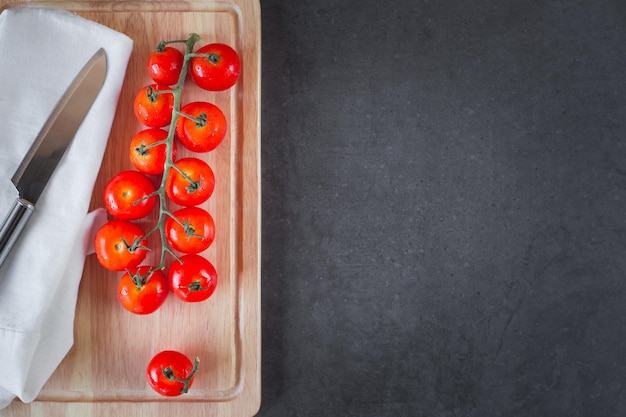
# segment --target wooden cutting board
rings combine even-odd
[[[1,0],[0,8],[41,6],[64,8],[126,34],[135,41],[111,134],[91,202],[92,209],[102,207],[102,192],[107,181],[120,171],[132,168],[128,156],[129,141],[142,127],[133,116],[132,103],[137,90],[150,82],[145,69],[146,59],[161,40],[184,39],[193,31],[202,37],[197,46],[212,42],[222,42],[232,45],[242,58],[242,75],[235,87],[225,92],[210,93],[191,86],[184,88],[183,102],[202,100],[217,104],[227,116],[229,128],[225,141],[214,151],[207,154],[192,154],[202,158],[213,168],[216,178],[216,188],[212,197],[202,206],[214,216],[216,224],[216,241],[203,255],[213,262],[219,274],[217,291],[204,303],[184,303],[171,295],[157,312],[148,316],[135,316],[122,308],[115,297],[119,274],[104,270],[92,254],[87,259],[80,287],[76,313],[74,346],[47,383],[35,402],[26,405],[17,400],[0,412],[0,416],[168,416],[206,417],[215,416],[247,417],[256,414],[260,404],[260,48],[260,7],[258,0],[196,1],[61,1],[51,0],[40,2]],[[173,399],[160,396],[152,391],[146,382],[145,369],[150,358],[160,350],[173,349],[201,359],[200,369],[189,393]],[[182,150],[178,157],[191,156],[191,152]],[[156,215],[141,222],[154,222]]]

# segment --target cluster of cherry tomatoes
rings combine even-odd
[[[203,160],[194,156],[177,159],[177,142],[192,152],[203,153],[213,151],[225,138],[227,127],[226,117],[216,105],[203,100],[182,104],[182,87],[188,72],[195,84],[203,90],[218,91],[229,89],[237,82],[241,69],[240,57],[230,46],[220,43],[207,44],[192,53],[197,38],[195,34],[185,41],[161,42],[148,60],[147,70],[152,82],[139,90],[133,104],[134,114],[145,127],[130,140],[129,155],[134,169],[123,171],[111,178],[104,189],[104,205],[111,218],[96,232],[95,247],[97,259],[104,268],[123,273],[118,285],[118,298],[123,307],[134,314],[150,314],[163,305],[170,291],[182,301],[195,302],[206,300],[215,292],[218,274],[212,263],[201,254],[213,243],[215,236],[214,218],[201,206],[212,195],[215,185],[215,176],[210,166]],[[165,351],[154,357],[147,369],[148,380],[153,388],[163,395],[179,395],[189,388],[198,363],[177,352]],[[143,265],[148,251],[148,237],[154,233],[160,234],[161,256],[158,265]],[[152,229],[144,230],[137,221],[149,215],[155,208],[159,210],[158,220]],[[186,42],[186,53],[167,45],[177,42]],[[165,255],[170,254],[174,259],[166,270]]]

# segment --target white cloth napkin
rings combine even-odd
[[[106,214],[101,209],[88,214],[90,199],[103,156],[133,44],[130,38],[107,27],[62,10],[38,8],[5,9],[0,18],[0,221],[18,196],[10,179],[58,100],[80,69],[101,46],[106,50],[108,70],[104,86],[39,200],[35,211],[16,245],[0,270],[0,408],[6,407],[16,396],[25,402],[32,402],[73,344],[73,328],[77,294],[85,257],[89,250],[93,229],[104,221]]]

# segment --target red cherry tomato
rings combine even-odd
[[[147,65],[147,70],[149,75],[156,83],[160,84],[173,85],[177,83],[183,66],[184,56],[179,50],[172,47],[164,47],[162,50],[158,49],[150,55]]]
[[[168,132],[162,129],[156,128],[150,128],[138,132],[131,140],[129,153],[131,162],[136,169],[145,174],[152,175],[159,175],[163,173],[166,159],[166,147],[165,143],[154,146],[153,143],[164,141],[168,136]],[[175,160],[177,153],[177,146],[175,140],[172,143],[172,159]]]
[[[94,240],[96,256],[101,265],[107,269],[115,271],[123,271],[137,266],[145,259],[147,252],[147,241],[144,237],[145,234],[141,227],[128,221],[120,220],[111,220],[103,225],[97,232]]]
[[[158,353],[151,359],[147,367],[146,372],[147,379],[151,387],[159,394],[165,396],[178,396],[182,394],[187,393],[193,382],[195,373],[197,372],[199,362],[199,358],[195,359],[194,363],[186,356],[179,352],[171,350],[167,350]]]
[[[207,249],[211,245],[214,240],[215,234],[215,225],[212,216],[205,210],[199,207],[185,207],[173,213],[175,218],[168,217],[165,224],[165,232],[168,245],[174,250],[188,254],[201,252]]]
[[[184,106],[181,110],[182,113],[194,117],[196,120],[180,115],[176,124],[176,133],[178,138],[185,147],[195,152],[207,152],[213,150],[222,142],[225,137],[227,128],[227,122],[223,113],[216,105],[206,102],[193,102]]]
[[[211,91],[218,91],[225,90],[233,86],[237,81],[241,72],[241,64],[240,59],[236,51],[228,45],[221,43],[214,43],[203,46],[195,52],[207,56],[195,57],[191,59],[189,71],[195,83],[203,89]]]
[[[115,218],[123,220],[131,220],[143,218],[151,212],[157,200],[153,193],[157,190],[154,185],[144,174],[137,171],[130,170],[123,171],[114,176],[106,185],[104,191],[104,205],[108,213]]]
[[[217,283],[217,273],[214,267],[208,260],[201,256],[196,254],[189,254],[181,257],[179,261],[173,262],[168,272],[168,279],[171,292],[180,299],[187,302],[199,302],[207,299],[214,293]]]
[[[170,170],[166,183],[166,196],[176,204],[183,206],[196,206],[206,201],[212,195],[215,185],[215,179],[213,171],[208,164],[197,158],[191,157],[181,159],[176,162],[177,169],[173,167]]]
[[[172,93],[168,92],[162,93],[158,91],[170,90],[169,86],[161,84],[153,84],[143,87],[137,94],[134,101],[134,112],[138,120],[145,125],[149,127],[164,127],[170,124],[171,120],[174,101],[174,97]]]
[[[132,270],[128,270],[121,278],[118,285],[118,299],[124,308],[130,312],[135,314],[142,315],[153,313],[163,304],[167,297],[169,290],[166,278],[163,272],[159,270],[151,271],[151,266],[141,266]]]

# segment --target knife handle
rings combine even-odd
[[[22,198],[18,198],[14,203],[10,211],[0,227],[0,266],[2,265],[14,245],[27,222],[34,211],[35,207],[32,203]]]

